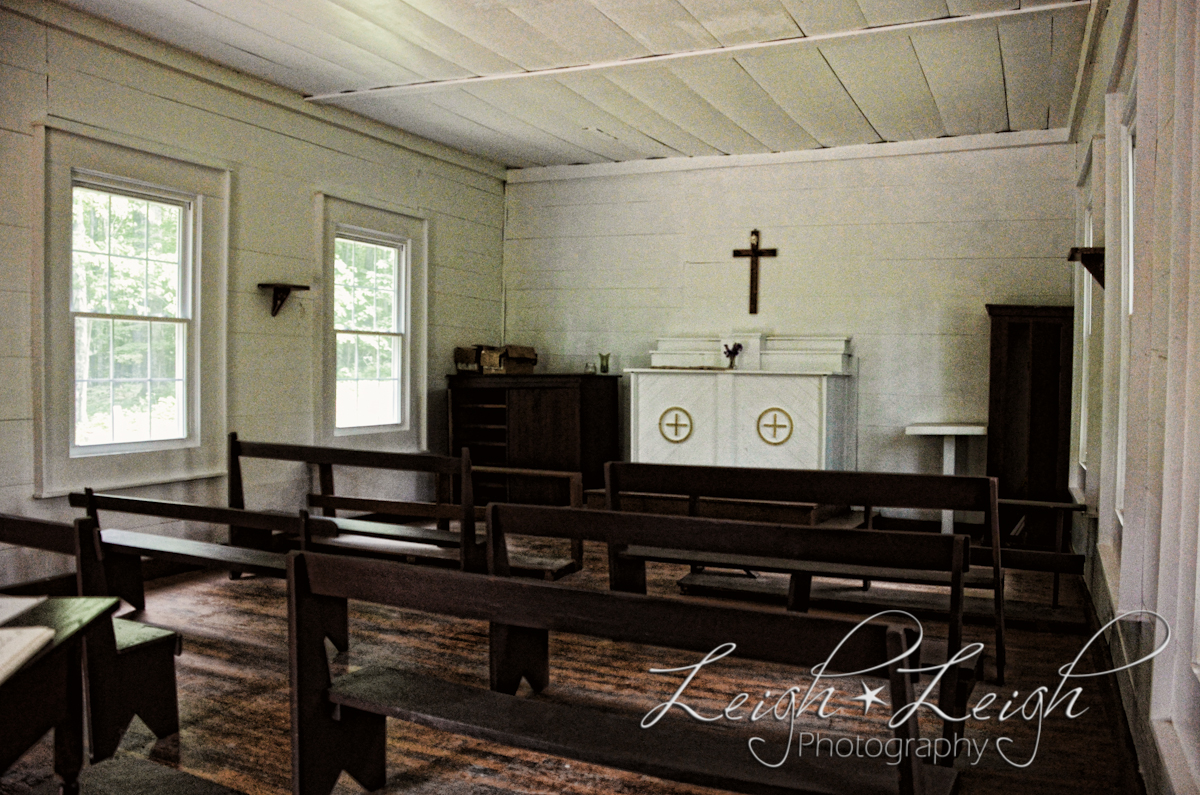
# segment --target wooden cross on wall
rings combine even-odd
[[[737,249],[733,251],[733,257],[738,258],[750,257],[750,281],[749,304],[749,314],[757,314],[758,308],[759,274],[759,257],[774,257],[778,254],[776,249],[759,249],[760,234],[759,230],[755,229],[750,234],[750,249]]]

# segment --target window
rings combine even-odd
[[[43,265],[36,270],[41,333],[34,337],[35,372],[40,372],[35,407],[35,497],[53,497],[87,486],[110,489],[219,476],[225,470],[226,251],[229,172],[50,128],[44,128],[45,170]]]
[[[343,428],[400,424],[403,420],[401,394],[405,318],[399,288],[404,282],[406,244],[399,242],[386,243],[340,235],[335,238],[334,271],[334,322],[337,352],[336,427]]]
[[[72,456],[110,451],[113,445],[186,439],[189,435],[187,363],[192,311],[187,290],[192,202],[119,189],[108,183],[77,179],[72,189],[71,316],[74,333],[74,402]]]
[[[324,386],[317,414],[316,438],[325,444],[339,444],[345,437],[347,446],[410,450],[426,450],[425,394],[426,386],[426,310],[425,221],[415,215],[323,195],[317,201],[325,222],[321,225],[324,283],[330,287],[321,297],[322,327],[320,361]]]
[[[1127,114],[1127,125],[1122,130],[1122,153],[1120,190],[1121,210],[1121,241],[1120,245],[1121,265],[1119,282],[1121,293],[1119,369],[1116,464],[1114,498],[1118,522],[1123,525],[1126,500],[1126,478],[1128,447],[1128,419],[1130,355],[1130,320],[1133,310],[1134,231],[1135,227],[1135,197],[1136,177],[1134,170],[1136,159],[1136,128],[1129,121],[1133,104]],[[1119,547],[1119,536],[1114,544]]]

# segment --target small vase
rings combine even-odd
[[[610,360],[611,353],[598,353],[599,361],[599,372],[602,374],[609,374]]]

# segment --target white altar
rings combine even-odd
[[[642,462],[781,468],[854,469],[853,381],[849,339],[838,337],[778,337],[736,333],[724,338],[664,338],[651,353],[651,368],[626,370],[631,380],[631,459]],[[731,370],[722,350],[742,344],[742,351]]]

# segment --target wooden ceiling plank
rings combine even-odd
[[[531,26],[503,5],[495,3],[471,3],[458,0],[406,0],[406,4],[527,70],[551,68],[579,63],[579,57]]]
[[[649,51],[657,54],[705,49],[720,46],[720,42],[714,37],[685,9],[675,0],[591,0],[592,4],[603,14],[637,40]]]
[[[950,15],[946,0],[857,0],[869,25],[873,27],[944,18]]]
[[[773,151],[790,151],[820,147],[818,141],[786,113],[758,83],[732,58],[684,62],[671,65],[671,71],[711,105]]]
[[[816,47],[804,47],[788,52],[764,52],[739,55],[736,59],[782,109],[822,145],[827,147],[871,143],[881,140],[824,59]]]
[[[1066,127],[1069,123],[1070,107],[1087,19],[1086,13],[1078,12],[1072,9],[1053,13],[1050,78],[1051,88],[1049,99],[1050,111],[1049,124],[1050,128]]]
[[[521,71],[522,67],[472,39],[405,3],[398,3],[387,0],[325,0],[351,15],[350,23],[355,24],[355,18],[386,31],[400,40],[430,52],[450,63],[456,64],[468,73],[478,75]]]
[[[534,2],[510,2],[510,10],[533,28],[576,55],[584,62],[592,63],[643,57],[653,53],[589,2],[585,0],[557,0],[553,3]]]
[[[529,125],[565,141],[614,161],[636,160],[652,156],[665,156],[674,153],[643,136],[633,139],[617,137],[618,127],[623,134],[629,129],[610,116],[581,98],[562,85],[552,80],[539,80],[505,85],[485,84],[468,89],[470,93],[492,106]]]
[[[724,0],[677,0],[723,46],[796,37],[803,35],[797,23],[778,0],[746,0],[734,3]]]
[[[609,160],[595,152],[578,146],[523,121],[461,89],[430,95],[429,100],[434,104],[483,126],[519,140],[523,140],[571,164],[605,162]]]
[[[968,135],[1000,132],[1008,129],[1007,107],[998,33],[996,25],[979,25],[954,29],[944,28],[913,34],[911,40],[940,113],[947,133],[951,135]]]
[[[800,26],[805,36],[818,35],[864,29],[869,25],[857,0],[781,0],[785,7]]]
[[[1032,130],[1045,129],[1048,124],[1050,91],[1047,78],[1052,54],[1052,17],[1048,13],[1001,21],[998,25],[1005,77],[1010,130]]]
[[[422,80],[442,80],[468,76],[477,73],[444,56],[445,36],[439,39],[437,52],[422,43],[423,36],[412,34],[412,25],[405,28],[388,27],[358,14],[335,0],[261,0],[278,12],[292,15],[328,32],[328,34],[387,61],[420,75]],[[517,71],[519,67],[491,53],[492,66],[498,71]],[[393,31],[403,28],[409,32],[410,38],[402,37]],[[483,49],[471,43],[471,49]]]
[[[1020,7],[1020,0],[947,0],[947,6],[951,15],[956,16],[962,16],[1016,9]]]
[[[559,82],[588,101],[668,147],[686,156],[702,156],[722,154],[719,150],[689,133],[599,73],[576,73],[558,78]]]
[[[363,79],[353,71],[315,56],[192,3],[171,6],[169,12],[163,12],[160,3],[149,0],[90,0],[81,6],[89,13],[97,14],[129,28],[223,63],[235,63],[250,74],[296,91],[312,93],[341,89],[349,85],[363,86]]]
[[[665,67],[657,65],[611,71],[607,78],[691,134],[725,154],[768,153],[769,149],[694,92],[688,86]]]
[[[425,75],[413,71],[329,33],[318,11],[304,19],[293,14],[294,5],[275,7],[261,0],[189,0],[194,4],[258,33],[265,38],[281,41],[306,53],[321,53],[321,58],[362,76],[360,80],[369,80],[378,85],[415,82],[427,79]]]
[[[821,47],[821,52],[871,125],[885,141],[915,140],[941,137],[946,134],[941,118],[911,43],[907,37],[886,38],[832,43]]]
[[[437,106],[423,96],[385,103],[372,103],[371,108],[360,110],[348,102],[346,107],[380,122],[398,127],[427,138],[443,142],[464,151],[476,152],[510,168],[522,168],[538,166],[551,162],[567,166],[571,161],[565,158],[556,159],[553,153],[496,131]]]

